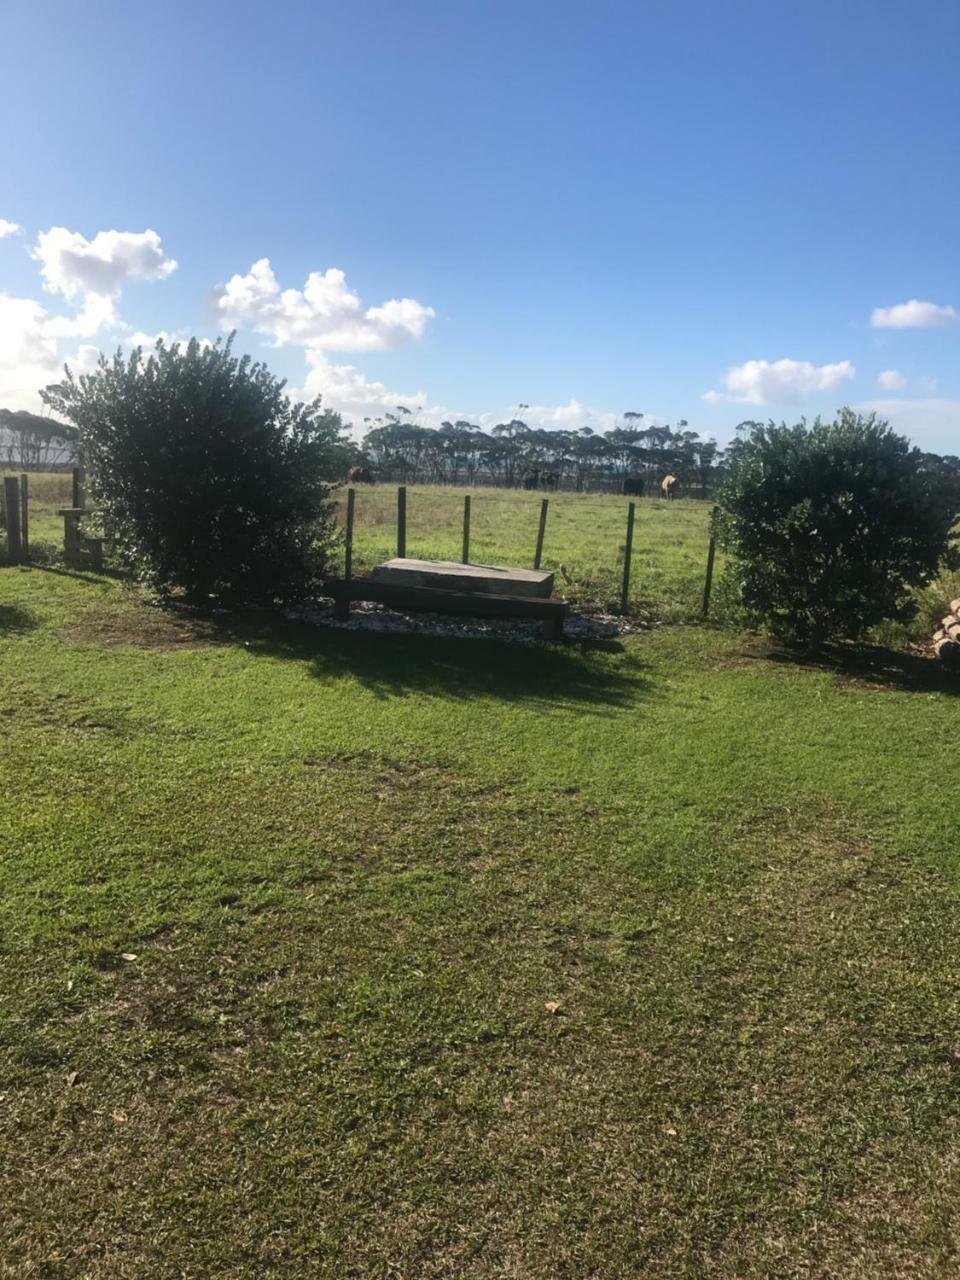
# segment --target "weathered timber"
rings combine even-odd
[[[949,607],[951,612],[949,613],[960,616],[960,598],[952,600]]]
[[[19,563],[23,557],[22,542],[22,527],[20,511],[20,482],[16,476],[5,477],[3,482],[7,540],[7,557],[10,563],[15,564]]]
[[[24,561],[29,560],[29,483],[27,474],[21,474],[20,478],[21,524],[21,554]]]
[[[347,503],[345,537],[345,560],[344,577],[350,580],[352,573],[353,537],[356,490],[351,486],[347,492]]]
[[[397,558],[404,558],[406,554],[406,486],[399,486],[397,494]]]
[[[544,633],[550,638],[560,638],[568,608],[566,601],[536,597],[526,597],[425,587],[355,577],[351,579],[326,579],[322,592],[334,599],[336,617],[348,616],[350,602],[360,600],[377,602],[404,611],[422,611],[488,617],[530,619],[544,624]]]
[[[534,569],[539,571],[541,567],[544,541],[548,510],[549,500],[544,498],[541,502],[538,530],[534,562]]]
[[[622,613],[626,613],[628,607],[632,556],[632,551],[635,515],[635,503],[631,501],[628,505],[626,536],[625,545],[620,607]]]
[[[484,593],[505,596],[537,597],[548,598],[553,592],[554,574],[550,572],[454,562],[396,558],[375,567],[371,577],[376,581],[400,586],[421,587],[479,594]]]
[[[462,554],[462,562],[466,565],[469,561],[470,533],[471,503],[471,497],[468,493],[464,498],[463,523]]]

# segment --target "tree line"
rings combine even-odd
[[[586,426],[574,429],[546,429],[532,427],[518,417],[485,430],[469,421],[443,422],[437,429],[417,424],[413,411],[399,405],[396,412],[363,421],[366,428],[357,461],[371,468],[378,479],[389,481],[517,486],[529,481],[581,491],[593,487],[619,487],[627,477],[653,487],[667,474],[676,475],[684,489],[708,492],[725,457],[716,442],[690,430],[685,419],[676,425],[644,425],[643,413],[625,412],[616,427],[603,433]]]

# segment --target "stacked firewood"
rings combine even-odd
[[[935,654],[946,664],[960,667],[960,597],[950,602],[950,612],[942,619],[941,626],[933,636],[933,646]]]

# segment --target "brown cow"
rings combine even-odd
[[[347,478],[348,484],[364,484],[373,485],[375,482],[372,471],[367,467],[360,465],[355,465],[350,467]]]
[[[677,477],[669,473],[662,481],[660,487],[662,497],[669,500],[676,496],[678,481]]]

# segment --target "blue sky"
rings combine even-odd
[[[529,421],[606,428],[626,409],[726,438],[743,417],[797,418],[849,404],[880,404],[897,426],[928,447],[960,452],[960,163],[960,2],[708,3],[433,3],[169,3],[157,7],[6,0],[0,11],[0,301],[0,404],[27,408],[64,359],[87,368],[95,352],[159,333],[209,336],[236,325],[239,346],[263,356],[301,392],[318,392],[355,421],[398,403],[423,404],[426,423],[457,415],[492,424],[525,402]]]

